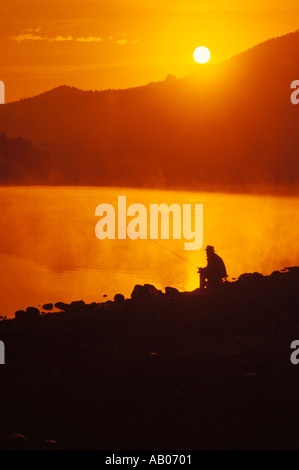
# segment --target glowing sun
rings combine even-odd
[[[206,63],[210,60],[211,56],[211,54],[208,48],[202,46],[195,49],[193,56],[195,61],[202,64]]]

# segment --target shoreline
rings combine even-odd
[[[292,282],[299,277],[299,267],[294,266],[275,271],[270,275],[264,275],[258,272],[252,273],[243,273],[236,281],[226,281],[220,288],[213,290],[206,289],[202,292],[199,288],[189,292],[181,292],[176,288],[170,287],[166,287],[164,293],[151,284],[139,285],[135,285],[130,298],[125,298],[124,294],[116,293],[113,300],[109,300],[102,302],[93,302],[88,304],[81,300],[68,303],[59,301],[54,303],[49,303],[45,304],[40,308],[30,306],[25,310],[19,310],[15,312],[15,318],[10,317],[0,316],[0,329],[3,322],[14,321],[24,322],[51,315],[67,313],[98,313],[109,310],[113,311],[114,309],[127,308],[134,306],[134,302],[150,302],[163,303],[175,300],[179,302],[185,300],[209,298],[220,295],[235,295],[233,290],[242,289],[247,289],[251,286],[266,286],[266,283],[271,287],[280,280],[284,280],[288,277]]]
[[[196,291],[188,293],[180,293],[171,288],[164,295],[149,287],[134,288],[133,299],[125,299],[120,295],[112,302],[90,305],[79,302],[69,305],[60,305],[64,311],[14,320],[0,322],[0,338],[6,346],[6,363],[3,367],[3,381],[0,391],[0,449],[149,449],[241,449],[245,448],[274,449],[297,449],[298,429],[294,417],[299,410],[298,399],[299,376],[297,368],[290,363],[290,344],[299,337],[299,305],[298,292],[299,268],[294,267],[287,272],[277,272],[267,277],[256,274],[247,275],[215,292],[200,294]]]

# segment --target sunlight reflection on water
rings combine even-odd
[[[95,236],[95,208],[102,203],[117,204],[117,195],[127,195],[128,204],[137,203],[147,205],[157,203],[173,204],[204,203],[204,247],[208,244],[215,245],[217,253],[225,259],[230,279],[243,273],[257,271],[267,274],[284,267],[299,264],[299,211],[297,198],[169,191],[97,188],[0,188],[1,216],[0,250],[1,266],[1,295],[0,314],[11,316],[16,310],[49,302],[83,300],[87,302],[102,301],[104,293],[111,299],[118,291],[129,297],[135,284],[151,283],[162,289],[169,285],[190,291],[198,287],[198,276],[194,267],[147,240],[111,240],[99,241]],[[197,266],[205,266],[205,251],[184,251],[184,240],[159,240],[160,244],[182,256]]]

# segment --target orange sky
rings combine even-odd
[[[89,89],[124,88],[164,79],[167,74],[184,76],[201,66],[193,61],[193,49],[203,44],[211,50],[213,61],[221,61],[269,38],[284,34],[299,29],[299,0],[1,0],[0,19],[1,79],[6,83],[6,102],[37,94],[63,84]]]

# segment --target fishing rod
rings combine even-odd
[[[148,240],[150,241],[159,247],[162,248],[167,251],[171,253],[181,259],[187,263],[191,265],[197,269],[199,269],[198,267],[188,260],[184,258],[180,255],[173,251],[169,249],[155,241],[151,239]]]

